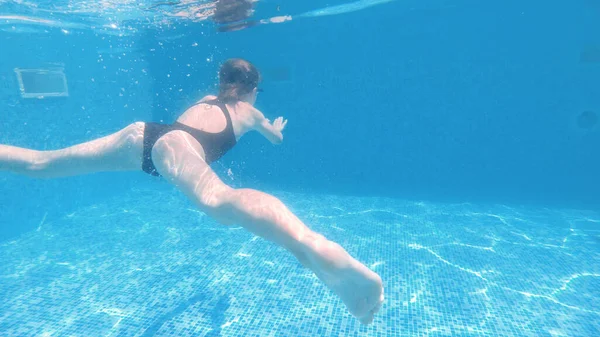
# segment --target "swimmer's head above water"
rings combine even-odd
[[[234,58],[226,61],[221,67],[219,73],[219,92],[218,97],[220,101],[227,103],[243,101],[253,104],[255,103],[257,92],[259,92],[258,85],[261,79],[258,69],[254,65],[247,61],[239,58]]]

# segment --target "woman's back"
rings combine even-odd
[[[207,96],[195,105],[187,109],[183,114],[178,117],[177,122],[202,131],[215,134],[224,132],[227,127],[227,119],[224,111],[218,105],[212,104],[208,104],[207,102],[214,100],[216,96]],[[253,130],[255,122],[255,114],[250,106],[242,102],[238,102],[234,104],[226,104],[231,120],[234,133],[237,141],[247,132]]]

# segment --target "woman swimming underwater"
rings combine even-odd
[[[111,135],[59,150],[41,151],[5,145],[0,145],[0,170],[37,178],[48,178],[72,176],[104,171],[132,171],[141,170],[155,176],[161,176],[180,190],[204,212],[224,225],[238,224],[254,234],[281,246],[294,255],[303,266],[309,269],[344,302],[350,313],[366,325],[372,322],[384,299],[382,282],[379,276],[351,256],[339,245],[312,231],[279,200],[271,195],[252,189],[235,189],[225,184],[215,173],[209,165],[230,150],[245,133],[256,130],[273,144],[281,144],[287,120],[280,117],[271,122],[253,106],[256,100],[260,78],[258,70],[248,61],[240,59],[229,59],[221,67],[219,73],[219,96],[208,96],[195,105],[189,108],[172,124],[145,123],[141,122],[134,123]]]

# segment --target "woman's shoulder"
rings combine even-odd
[[[196,102],[197,104],[212,101],[217,99],[217,96],[213,95],[206,95],[200,100]]]

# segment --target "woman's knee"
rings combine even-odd
[[[34,178],[52,178],[51,170],[53,159],[51,151],[47,151],[27,150],[29,154],[26,162],[21,173],[27,176]]]
[[[202,207],[212,212],[216,212],[220,213],[225,212],[232,207],[233,202],[232,201],[235,190],[223,184],[222,186],[214,186],[211,188],[198,193],[198,200]]]
[[[212,191],[207,191],[207,193],[202,193],[198,196],[197,200],[201,209],[208,215],[225,225],[231,225],[236,222],[238,210],[236,209],[234,200],[236,192],[236,190],[225,185]]]

